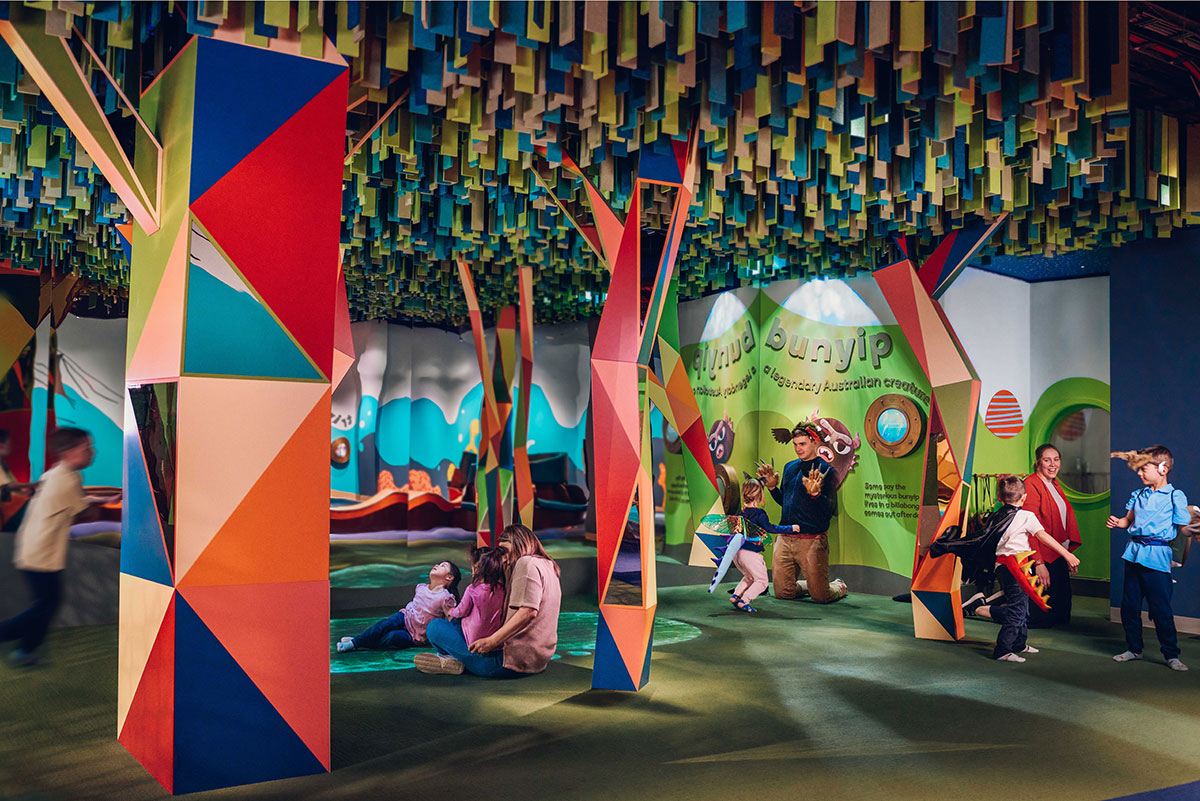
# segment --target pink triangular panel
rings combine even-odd
[[[134,382],[179,377],[182,358],[183,316],[189,252],[188,240],[191,220],[186,216],[178,232],[152,304],[126,373],[126,382]]]

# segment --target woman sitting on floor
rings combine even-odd
[[[492,635],[478,639],[468,645],[462,631],[446,620],[431,620],[426,633],[429,641],[438,652],[415,654],[414,665],[423,673],[460,674],[465,671],[486,678],[514,678],[542,672],[553,657],[557,644],[557,628],[561,600],[560,569],[529,528],[521,525],[510,525],[502,531],[497,544],[506,551],[506,564],[511,570],[507,586],[507,598],[504,624]]]

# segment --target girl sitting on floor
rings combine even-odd
[[[448,617],[460,628],[468,646],[476,640],[490,636],[498,630],[504,622],[505,608],[505,575],[504,562],[506,552],[500,548],[483,547],[472,550],[472,573],[471,582],[458,605],[448,613]]]
[[[418,586],[413,600],[405,608],[378,622],[354,637],[345,637],[337,644],[337,652],[342,653],[362,648],[399,650],[426,643],[426,628],[431,620],[438,618],[445,619],[458,602],[458,588],[461,577],[461,570],[450,561],[443,561],[434,566],[429,572],[429,582]]]

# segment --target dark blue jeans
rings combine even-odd
[[[35,651],[43,642],[50,624],[59,606],[61,598],[61,571],[43,572],[21,570],[32,596],[32,604],[26,611],[6,621],[0,622],[0,642],[20,639],[20,649],[27,654]]]
[[[1001,626],[992,657],[997,658],[1009,653],[1021,654],[1026,646],[1029,597],[1007,567],[1001,566],[995,571],[1004,595],[1004,604],[993,605],[990,610],[992,616]]]
[[[1144,598],[1149,610],[1150,618],[1154,623],[1162,654],[1167,659],[1177,658],[1180,654],[1171,602],[1173,587],[1170,573],[1150,569],[1136,563],[1123,560],[1124,576],[1121,615],[1128,650],[1140,654],[1143,649],[1143,629],[1141,613]]]
[[[430,643],[441,654],[453,657],[462,663],[466,671],[474,675],[489,678],[516,678],[532,674],[523,673],[503,667],[503,648],[484,654],[475,654],[470,651],[460,628],[453,625],[450,621],[442,619],[433,619],[427,629],[427,636]]]
[[[412,647],[414,643],[405,626],[405,613],[401,610],[389,617],[379,621],[358,635],[353,638],[356,648],[401,650]]]

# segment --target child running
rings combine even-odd
[[[1127,529],[1131,535],[1122,557],[1124,570],[1121,618],[1128,649],[1113,657],[1114,661],[1126,662],[1142,659],[1143,639],[1141,609],[1145,598],[1165,662],[1172,670],[1187,671],[1187,666],[1181,661],[1171,600],[1172,592],[1171,568],[1172,550],[1169,543],[1176,537],[1176,526],[1189,524],[1190,516],[1186,495],[1166,481],[1174,462],[1171,452],[1161,444],[1138,450],[1136,456],[1146,459],[1135,470],[1145,486],[1133,492],[1126,505],[1127,514],[1122,517],[1110,516],[1105,523],[1110,528]]]
[[[731,596],[731,603],[743,611],[751,613],[757,611],[750,603],[767,589],[768,577],[763,554],[766,539],[763,532],[775,534],[799,532],[799,526],[778,526],[771,523],[767,514],[761,507],[764,494],[763,483],[757,479],[748,478],[742,488],[743,506],[742,517],[745,522],[743,526],[745,539],[733,558],[733,563],[743,573],[743,577]]]
[[[460,569],[450,561],[443,561],[434,566],[429,572],[429,582],[418,586],[413,600],[405,608],[378,622],[354,637],[345,637],[337,644],[337,652],[343,653],[361,649],[378,649],[399,650],[426,643],[426,629],[430,621],[436,618],[446,618],[457,603],[457,593],[461,575]]]
[[[1021,663],[1027,660],[1021,654],[1034,654],[1039,650],[1027,644],[1027,629],[1029,597],[1020,580],[1000,557],[1009,556],[1017,557],[1034,550],[1029,536],[1034,536],[1046,547],[1058,553],[1066,562],[1072,575],[1076,570],[1080,561],[1045,531],[1036,516],[1031,512],[1020,509],[1026,498],[1024,481],[1016,476],[1002,476],[997,483],[997,495],[1003,506],[995,514],[1004,514],[1007,506],[1018,508],[1000,538],[995,551],[998,562],[996,574],[1004,594],[1004,601],[1002,605],[979,606],[974,613],[993,619],[1001,625],[992,657],[1000,661]]]
[[[505,611],[505,579],[504,562],[505,552],[500,547],[473,548],[472,555],[472,573],[471,582],[458,605],[448,613],[448,617],[461,628],[465,640],[468,646],[478,639],[491,636],[500,628],[504,621]]]

